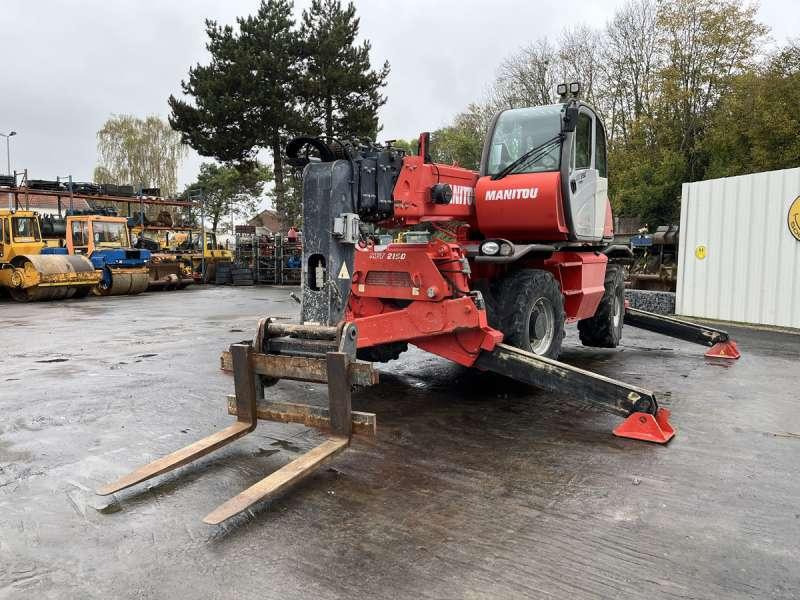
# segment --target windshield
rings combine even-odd
[[[12,217],[12,232],[15,241],[41,241],[41,236],[36,217]]]
[[[119,246],[129,245],[127,225],[121,222],[111,222],[95,221],[93,225],[94,242],[96,245]]]
[[[521,156],[533,148],[553,138],[561,132],[562,105],[552,105],[506,110],[498,117],[491,142],[486,175],[495,175]],[[514,170],[513,173],[526,173],[559,170],[561,144],[552,144],[546,152],[534,154],[535,160],[527,161]]]

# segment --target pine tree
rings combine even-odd
[[[283,145],[288,135],[303,128],[298,119],[296,85],[300,77],[300,42],[292,14],[293,6],[291,0],[262,0],[256,15],[236,19],[238,28],[218,25],[215,21],[206,20],[207,48],[211,55],[210,65],[190,67],[188,81],[181,81],[183,93],[193,99],[193,104],[173,96],[168,99],[171,108],[170,125],[182,133],[182,139],[200,153],[226,163],[236,163],[242,171],[252,167],[259,149],[268,148],[272,155],[276,198],[284,198]]]
[[[374,139],[378,131],[378,109],[385,104],[386,98],[380,93],[385,84],[390,69],[387,61],[379,71],[372,69],[369,56],[371,46],[368,41],[358,44],[359,23],[354,6],[351,2],[344,9],[340,0],[312,0],[311,8],[303,11],[300,33],[304,50],[304,69],[302,87],[306,115],[318,132],[323,133],[329,138],[340,137],[354,137]]]

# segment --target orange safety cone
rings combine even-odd
[[[705,353],[705,356],[729,359],[738,359],[741,355],[738,349],[736,342],[732,340],[730,340],[723,342],[718,342]]]
[[[668,442],[675,434],[675,431],[668,421],[670,414],[669,410],[663,408],[659,408],[655,415],[647,413],[635,412],[630,415],[617,427],[612,431],[616,436],[664,444]]]

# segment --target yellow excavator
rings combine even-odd
[[[0,209],[0,288],[5,289],[14,300],[22,302],[52,299],[63,299],[87,296],[100,281],[101,277],[90,260],[83,256],[69,256],[58,254],[41,254],[46,245],[42,237],[39,215],[34,211]]]

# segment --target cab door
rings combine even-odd
[[[7,218],[3,217],[0,220],[0,263],[6,262],[10,262],[11,258],[10,235],[10,229],[6,224]]]
[[[597,117],[588,107],[582,106],[579,111],[570,161],[569,183],[570,209],[575,236],[579,241],[602,242],[606,213],[605,200],[607,196],[607,180],[605,170],[605,137],[602,135],[602,164],[598,166],[598,140],[596,136],[599,128],[602,133],[602,125]],[[597,166],[603,167],[601,176]]]
[[[91,255],[90,242],[90,233],[88,220],[70,219],[68,224],[69,229],[67,239],[68,252],[71,254]]]

